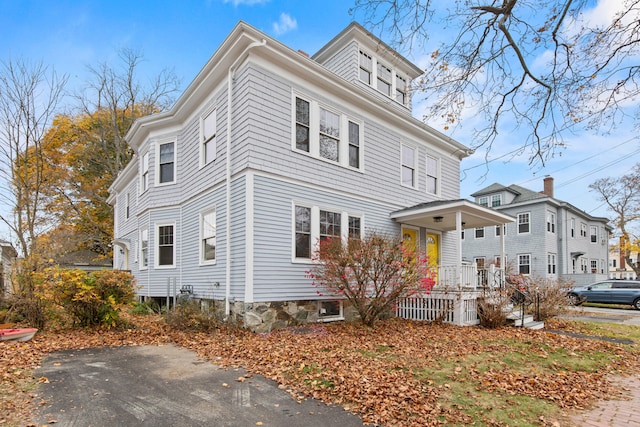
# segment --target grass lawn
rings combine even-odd
[[[38,401],[32,370],[48,352],[61,349],[113,345],[173,343],[194,350],[202,357],[220,365],[233,366],[241,365],[250,371],[275,380],[296,399],[314,397],[329,403],[341,405],[358,414],[368,423],[390,426],[439,425],[533,426],[538,425],[563,425],[566,413],[594,404],[599,398],[616,396],[610,381],[611,375],[638,373],[640,356],[637,345],[618,344],[596,339],[512,328],[490,329],[421,323],[394,319],[378,323],[375,329],[343,323],[309,325],[261,334],[224,328],[208,333],[170,330],[157,316],[134,317],[135,327],[119,331],[64,331],[39,333],[31,342],[16,344],[0,343],[0,425],[25,425],[29,411],[18,409],[25,404],[32,411]],[[640,327],[553,319],[549,324],[550,329],[592,336],[623,337],[640,343]]]

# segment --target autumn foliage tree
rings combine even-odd
[[[640,219],[640,164],[636,164],[630,172],[621,176],[601,178],[589,185],[590,189],[598,194],[599,199],[603,201],[614,215],[613,222],[620,234],[619,249],[626,262],[640,278],[640,263],[632,259],[632,253],[640,253],[640,234],[637,226]]]
[[[319,241],[319,247],[314,256],[314,267],[307,273],[317,288],[320,295],[330,295],[348,300],[358,313],[363,324],[371,326],[380,318],[391,310],[398,299],[430,292],[435,282],[426,259],[404,245],[401,238],[391,237],[372,231],[362,239],[349,239],[345,244],[339,237]]]

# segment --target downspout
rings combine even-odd
[[[230,303],[231,291],[230,287],[231,273],[231,227],[230,225],[231,215],[231,139],[232,93],[234,73],[238,62],[242,59],[247,52],[253,48],[266,45],[266,41],[264,38],[261,42],[255,41],[249,44],[241,54],[236,59],[229,68],[228,73],[227,119],[226,140],[226,252],[225,279],[226,283],[225,288],[225,317],[230,316]]]

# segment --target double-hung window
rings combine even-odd
[[[311,258],[311,208],[303,206],[295,206],[295,258]]]
[[[174,182],[175,178],[175,142],[170,142],[159,144],[158,181],[161,184]]]
[[[321,242],[335,237],[340,238],[341,236],[341,213],[320,210],[320,240]]]
[[[295,235],[293,244],[294,260],[301,260],[307,262],[311,259],[314,251],[318,249],[316,243],[332,238],[342,239],[345,243],[348,239],[361,239],[362,235],[363,220],[360,215],[350,213],[346,211],[338,211],[334,209],[323,209],[317,206],[294,205],[294,221]]]
[[[528,213],[519,213],[517,214],[518,226],[518,234],[525,234],[530,232],[530,214]]]
[[[401,147],[401,181],[402,185],[415,188],[416,184],[416,148],[403,145]]]
[[[308,152],[310,151],[310,103],[307,101],[300,98],[296,98],[295,110],[296,120],[296,149]]]
[[[362,137],[361,124],[336,110],[327,108],[312,100],[307,100],[295,95],[295,139],[292,146],[294,150],[306,153],[314,157],[333,162],[345,167],[360,169],[362,165]]]
[[[360,126],[356,123],[350,121],[348,122],[349,142],[349,166],[356,168],[359,168],[360,164]]]
[[[554,233],[555,233],[556,219],[556,218],[555,214],[551,212],[547,212],[547,232]]]
[[[140,252],[140,269],[146,269],[148,266],[148,255],[149,235],[147,227],[140,229],[140,246],[139,244]]]
[[[391,96],[391,81],[392,74],[391,69],[379,62],[377,64],[377,89],[381,92],[388,96]]]
[[[400,76],[396,75],[396,101],[404,106],[406,102],[406,92],[407,88],[406,79]]]
[[[201,153],[202,165],[206,165],[216,159],[217,124],[216,121],[216,110],[214,109],[207,113],[202,119],[201,125],[202,133],[201,135],[202,141]]]
[[[142,157],[142,161],[141,182],[141,192],[145,192],[149,187],[149,154],[147,151]]]
[[[570,223],[570,234],[571,238],[575,238],[575,231],[576,223],[575,218],[571,218]]]
[[[523,255],[518,255],[518,270],[519,274],[523,274],[526,275],[530,274],[530,255],[528,254],[521,254]]]
[[[200,249],[201,253],[201,263],[213,263],[216,258],[216,214],[215,210],[210,210],[202,213],[201,216],[201,245]]]
[[[427,193],[432,194],[438,194],[439,178],[439,161],[434,157],[427,155],[426,162],[426,176],[427,174],[426,189]]]
[[[491,207],[497,207],[501,206],[501,195],[499,194],[495,195],[492,195],[491,198]]]
[[[586,238],[587,236],[587,225],[585,223],[581,223],[581,227],[580,232],[581,237]]]
[[[553,254],[549,253],[547,257],[547,269],[548,274],[553,275],[557,274],[556,273],[556,254]]]
[[[480,197],[478,200],[478,204],[481,206],[489,207],[488,206],[488,198],[486,197]]]
[[[130,216],[130,193],[127,193],[126,196],[125,214],[125,218],[128,219]]]
[[[157,231],[156,235],[157,239],[157,254],[156,258],[158,267],[171,267],[175,266],[175,247],[174,232],[175,226],[172,224],[159,224],[156,229]]]
[[[597,243],[598,235],[598,227],[596,226],[590,226],[590,242],[593,243]]]
[[[340,115],[323,108],[319,108],[320,116],[319,123],[320,123],[319,132],[319,143],[320,155],[321,157],[339,163],[340,129]]]
[[[360,74],[360,80],[367,84],[367,85],[371,85],[372,70],[372,66],[373,62],[371,56],[361,51],[360,52],[360,58],[359,62]]]

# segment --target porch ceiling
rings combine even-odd
[[[460,228],[467,229],[488,226],[493,226],[516,221],[514,217],[500,212],[490,208],[481,206],[465,199],[455,200],[437,201],[420,204],[390,213],[390,218],[399,223],[422,227],[440,231],[449,231],[456,230],[456,213],[460,211],[462,224]]]

